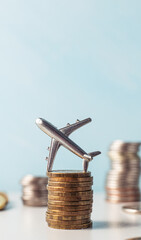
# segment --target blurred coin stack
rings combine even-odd
[[[36,177],[31,175],[27,175],[21,180],[22,190],[22,200],[24,204],[24,205],[33,206],[47,206],[47,191],[46,186],[48,182],[48,181],[47,177]]]
[[[92,189],[93,179],[90,172],[74,171],[53,171],[47,173],[48,177],[48,208],[46,214],[46,219],[48,226],[53,228],[60,229],[77,229],[88,228],[92,226],[91,217],[93,197],[93,193]]]
[[[109,150],[108,155],[111,161],[111,169],[108,173],[106,181],[106,190],[107,200],[114,203],[127,202],[132,202],[139,201],[140,199],[139,183],[140,171],[140,157],[138,156],[139,146],[140,148],[140,143],[134,143],[124,142],[117,140],[112,143]]]

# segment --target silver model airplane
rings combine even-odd
[[[83,167],[85,172],[87,171],[88,167],[88,162],[92,160],[94,156],[99,155],[101,152],[98,151],[89,153],[88,154],[76,144],[68,137],[72,132],[84,125],[92,121],[90,120],[92,119],[88,118],[86,119],[81,121],[77,120],[76,123],[69,125],[71,124],[67,124],[67,126],[58,130],[57,128],[47,121],[41,118],[37,118],[36,121],[37,126],[44,132],[52,138],[51,143],[51,145],[49,149],[49,157],[46,159],[48,160],[47,171],[51,171],[56,154],[60,146],[62,145],[69,150],[81,158],[84,159],[84,163]]]

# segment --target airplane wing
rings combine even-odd
[[[47,167],[47,171],[51,171],[53,166],[53,164],[56,154],[58,150],[61,145],[59,142],[52,138],[50,147],[49,156],[50,157],[46,158],[48,161]],[[90,122],[91,122],[91,118],[86,118],[88,119],[85,119],[81,121],[77,120],[76,123],[72,124],[67,124],[67,126],[63,128],[59,129],[62,133],[68,137],[71,133],[81,127]]]
[[[66,135],[67,136],[68,136],[74,131],[88,123],[92,121],[91,118],[86,118],[88,119],[85,119],[81,121],[77,120],[76,123],[69,125],[71,124],[67,124],[67,126],[63,128],[60,129],[60,131]]]

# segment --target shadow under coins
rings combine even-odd
[[[7,211],[13,209],[15,207],[14,202],[10,201],[4,209],[0,211]]]
[[[141,225],[140,223],[136,223],[122,222],[115,222],[99,221],[94,221],[92,227],[94,229],[100,229],[115,228],[121,228],[132,227],[136,227],[141,226]]]

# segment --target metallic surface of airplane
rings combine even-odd
[[[62,145],[69,150],[84,160],[83,167],[84,171],[86,172],[88,168],[88,162],[92,160],[94,156],[99,155],[101,152],[98,151],[94,152],[88,154],[82,149],[74,142],[68,137],[72,132],[84,125],[92,121],[91,120],[90,118],[85,119],[81,121],[77,120],[76,123],[69,125],[71,124],[67,124],[67,126],[58,130],[57,128],[47,121],[41,118],[37,118],[36,121],[37,126],[44,132],[52,138],[51,143],[51,145],[49,149],[49,157],[46,159],[48,160],[47,171],[51,171],[53,166],[53,163],[57,152],[60,146]]]

